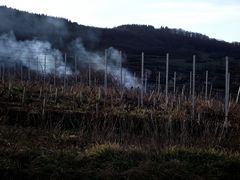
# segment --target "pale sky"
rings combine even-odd
[[[66,18],[74,22],[85,25],[101,27],[107,27],[112,28],[124,24],[143,24],[152,25],[156,28],[163,26],[167,26],[170,28],[181,28],[188,31],[198,32],[209,36],[210,37],[231,42],[236,41],[240,42],[240,0],[0,0],[0,5],[4,5],[18,9],[27,11],[37,13]]]

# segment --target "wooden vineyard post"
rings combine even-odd
[[[36,59],[36,70],[37,68],[36,78],[37,82],[39,80],[38,77],[39,71],[39,67],[38,56]]]
[[[15,62],[13,69],[14,67],[13,77],[14,75],[14,80],[16,80],[16,74],[17,64]]]
[[[123,80],[124,84],[123,82],[124,86],[127,82],[126,77],[126,73],[127,73],[125,68],[124,73]]]
[[[225,104],[224,108],[225,112],[225,116],[224,127],[226,127],[228,123],[228,115],[229,99],[229,64],[228,57],[226,57],[225,60]]]
[[[189,96],[193,95],[192,94],[192,70],[190,73],[190,77],[189,90]]]
[[[228,96],[229,101],[227,102],[229,102],[228,105],[228,111],[229,113],[230,103],[231,105],[231,100],[232,98],[230,92],[230,71],[228,74],[228,94],[229,98]]]
[[[51,96],[52,93],[52,84],[49,84],[49,92]]]
[[[176,96],[176,72],[174,72],[174,96]]]
[[[2,80],[2,65],[1,63],[0,70],[0,80]]]
[[[21,82],[23,85],[23,67],[21,62],[21,64],[20,67],[21,65],[20,70],[20,74]]]
[[[133,76],[134,81],[137,81],[136,75],[136,71],[135,73],[134,71]]]
[[[67,66],[66,68],[67,56],[65,52],[65,56],[64,60],[65,58],[65,63],[64,76],[64,90],[66,87],[66,70]]]
[[[47,58],[45,54],[44,63],[44,75],[43,79],[44,77],[43,87],[45,87],[46,79],[46,58]]]
[[[206,75],[205,86],[205,100],[207,100],[208,94],[208,71],[206,71]]]
[[[104,80],[104,86],[105,94],[107,94],[107,57],[108,53],[107,55],[107,50],[105,50],[105,63],[104,61],[105,65],[105,69]]]
[[[29,58],[28,65],[28,81],[30,81],[31,80],[30,75],[30,70],[31,64],[29,63],[31,63]]]
[[[91,84],[91,65],[89,63],[88,72],[88,77],[89,83],[88,83],[90,88]]]
[[[157,85],[158,89],[157,88],[158,95],[160,93],[161,81],[161,74],[162,73],[158,72],[158,87]]]
[[[2,75],[2,81],[4,84],[5,80],[5,64],[3,64]]]
[[[120,50],[120,83],[121,89],[123,86],[123,79],[122,66],[122,53]]]
[[[7,67],[7,81],[10,81],[11,80],[11,76],[10,67],[9,68],[7,64],[6,69]]]
[[[3,74],[3,68],[1,63],[0,70],[0,80],[2,81],[3,76],[2,72]]]
[[[168,103],[168,87],[169,73],[169,55],[167,52],[166,59],[166,78],[165,93],[165,102],[167,106]]]
[[[195,67],[196,61],[196,57],[194,54],[193,59],[193,71],[192,75],[193,73],[192,82],[192,119],[196,118],[195,117]]]
[[[42,96],[42,93],[43,89],[41,85],[39,92],[39,100]]]
[[[23,89],[22,100],[22,106],[24,104],[25,100],[25,96],[26,90],[25,85]]]
[[[94,78],[94,85],[96,88],[97,84],[97,80],[95,76]]]
[[[237,104],[239,100],[240,90],[240,86],[239,86],[237,95],[236,100],[236,104]]]
[[[74,58],[75,64],[75,82],[77,85],[77,58],[76,54]]]
[[[210,87],[209,97],[208,97],[210,100],[212,93],[213,87],[212,83]]]
[[[183,85],[181,94],[182,96],[183,97],[185,93],[185,85]]]
[[[45,120],[45,115],[46,101],[46,97],[44,96],[42,104],[42,120]]]
[[[54,86],[56,86],[56,59],[54,57]]]
[[[145,85],[144,92],[147,93],[147,81],[148,75],[146,71],[145,74]]]
[[[55,104],[57,102],[58,92],[58,88],[56,88],[55,91]]]
[[[141,68],[141,106],[143,106],[143,93],[144,83],[143,85],[144,81],[144,54],[142,51],[142,55]]]

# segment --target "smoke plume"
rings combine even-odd
[[[61,75],[65,74],[65,67],[67,75],[73,74],[71,68],[64,63],[63,55],[58,49],[53,49],[50,43],[46,41],[31,40],[19,41],[16,38],[13,32],[9,32],[11,33],[4,34],[0,36],[0,63],[8,67],[12,67],[18,64],[31,69],[40,73],[54,73],[56,69],[57,75]],[[91,52],[86,50],[82,43],[80,38],[78,38],[69,45],[69,50],[73,52],[78,58],[79,70],[86,68],[90,65],[93,70],[100,71],[105,71],[105,54],[102,52]],[[120,52],[112,47],[107,49],[107,73],[118,82],[121,82],[121,72],[120,65],[124,58],[122,58]],[[133,76],[126,68],[122,68],[122,82],[125,87],[138,87],[139,85],[138,81]]]
[[[91,52],[86,50],[80,38],[77,39],[71,43],[70,48],[78,57],[78,64],[80,64],[81,68],[86,68],[90,65],[94,70],[101,71],[105,71],[105,54],[100,52]],[[121,70],[120,65],[124,60],[125,59],[121,56],[120,52],[112,47],[111,47],[106,50],[107,54],[107,73],[111,75],[116,81],[121,82]],[[140,86],[136,78],[134,78],[132,74],[125,68],[122,68],[122,82],[124,86],[128,88],[132,87],[136,88],[136,87]]]
[[[50,43],[48,42],[44,42],[36,40],[34,40],[28,41],[30,40],[22,41],[17,41],[15,36],[13,32],[9,32],[11,33],[4,34],[0,36],[0,62],[6,66],[11,67],[15,66],[16,63],[24,66],[31,69],[32,70],[40,72],[49,73],[55,72],[55,68],[56,70],[56,74],[61,75],[65,73],[65,63],[63,62],[63,58],[62,54],[59,50],[55,49],[52,48]],[[66,74],[71,74],[71,69],[68,67],[66,67]]]

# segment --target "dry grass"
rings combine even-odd
[[[224,117],[223,104],[220,100],[214,99],[206,101],[198,96],[196,103],[195,119],[191,115],[192,110],[190,98],[183,96],[169,97],[169,104],[165,104],[163,94],[152,93],[144,97],[144,107],[139,107],[139,91],[129,90],[120,91],[116,88],[109,88],[106,96],[102,87],[89,87],[85,85],[68,86],[65,90],[60,86],[42,86],[37,83],[22,84],[21,82],[12,82],[11,86],[7,83],[1,83],[0,88],[0,163],[1,179],[37,179],[73,179],[77,178],[92,179],[117,179],[140,178],[149,179],[168,178],[179,179],[219,179],[227,177],[234,178],[239,178],[240,163],[238,154],[240,149],[240,106],[236,104],[231,104],[229,115],[230,125],[227,130],[223,128]]]

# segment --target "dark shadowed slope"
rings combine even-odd
[[[230,43],[209,38],[208,36],[197,33],[190,32],[179,29],[170,29],[166,27],[161,27],[160,29],[156,29],[152,26],[140,25],[124,25],[111,29],[91,27],[81,25],[62,18],[51,17],[43,15],[33,14],[4,7],[0,7],[0,18],[1,22],[0,29],[0,34],[13,31],[18,39],[29,39],[36,38],[42,40],[46,40],[51,42],[55,48],[62,50],[66,50],[66,44],[79,37],[83,40],[85,47],[94,50],[100,50],[112,46],[122,50],[127,53],[140,53],[143,51],[147,54],[161,55],[168,52],[177,56],[185,57],[189,57],[189,54],[196,54],[202,57],[215,58],[227,55],[235,57],[240,57],[240,47],[239,43]]]
[[[0,35],[11,32],[15,35],[17,40],[37,40],[47,42],[54,48],[67,53],[70,58],[76,55],[76,53],[71,47],[74,42],[80,42],[82,48],[90,52],[104,52],[104,49],[112,47],[122,51],[127,59],[126,64],[123,65],[132,72],[136,72],[138,77],[140,68],[141,52],[145,52],[145,62],[147,63],[144,67],[152,72],[150,80],[155,82],[158,71],[165,72],[165,62],[164,57],[166,53],[170,53],[170,70],[183,74],[182,83],[188,82],[189,74],[192,67],[192,55],[195,54],[197,59],[197,73],[204,73],[207,69],[210,73],[210,82],[214,81],[215,88],[223,88],[224,74],[224,60],[225,56],[229,56],[230,63],[231,83],[234,89],[238,88],[239,84],[240,52],[240,43],[236,42],[232,43],[209,38],[208,36],[197,33],[190,32],[180,29],[171,29],[167,27],[162,27],[157,29],[152,26],[142,25],[123,25],[111,29],[105,28],[100,28],[80,25],[72,22],[70,20],[25,12],[1,6],[0,7]],[[205,74],[200,74],[198,80],[197,84],[201,85]],[[73,61],[69,58],[68,63],[73,65]],[[154,58],[148,56],[160,56]],[[162,58],[161,62],[160,64],[159,58]]]

